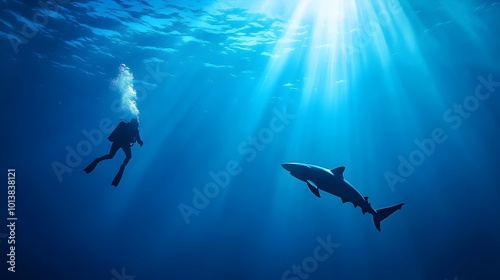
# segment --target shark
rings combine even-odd
[[[289,171],[292,176],[306,183],[312,193],[319,198],[321,197],[319,190],[329,193],[340,198],[343,204],[349,202],[353,204],[354,208],[360,207],[363,215],[367,213],[372,214],[374,224],[377,230],[381,232],[380,223],[399,209],[400,211],[404,203],[400,203],[396,205],[375,210],[369,201],[369,196],[362,196],[344,177],[344,172],[346,168],[342,166],[333,169],[329,169],[314,165],[301,163],[283,163],[282,166],[285,170]]]

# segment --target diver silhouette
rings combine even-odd
[[[121,121],[109,136],[108,140],[112,142],[112,144],[109,153],[101,157],[97,158],[83,170],[88,174],[94,170],[98,163],[103,160],[112,159],[120,148],[123,150],[126,156],[118,172],[112,181],[112,185],[116,187],[119,183],[122,177],[125,167],[128,163],[132,155],[131,148],[136,141],[142,148],[143,142],[140,137],[139,132],[139,123],[136,118],[132,118],[129,122]]]

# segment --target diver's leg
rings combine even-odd
[[[93,171],[99,162],[99,158],[97,158],[87,166],[84,170],[84,172],[86,172],[88,174]]]
[[[109,154],[105,155],[101,157],[97,158],[84,169],[84,171],[88,174],[93,171],[99,162],[103,160],[112,159],[117,152],[120,147],[117,143],[113,142],[111,147],[110,150]]]
[[[124,172],[125,167],[128,163],[131,158],[131,147],[127,144],[125,145],[123,145],[120,147],[124,152],[126,156],[118,172],[115,176],[112,182],[112,185],[116,187],[120,182]]]
[[[106,160],[108,159],[112,159],[116,154],[120,147],[120,146],[117,142],[113,142],[111,148],[110,147],[110,151],[107,155],[101,156],[103,157],[98,158],[98,161]]]
[[[131,147],[128,145],[120,147],[122,148],[126,156],[122,164],[123,167],[125,167],[128,163],[130,160],[132,156],[131,151]]]

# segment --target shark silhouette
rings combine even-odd
[[[374,223],[377,230],[380,231],[380,223],[386,218],[396,211],[401,209],[404,203],[402,203],[389,207],[375,210],[368,201],[369,197],[364,197],[348,182],[344,178],[343,174],[345,170],[345,167],[338,167],[330,170],[322,167],[308,164],[294,163],[285,163],[281,166],[292,174],[291,175],[300,180],[305,182],[314,195],[320,197],[319,189],[336,196],[340,197],[343,203],[351,202],[355,208],[359,206],[361,209],[364,216],[367,213],[372,214]]]

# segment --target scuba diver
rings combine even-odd
[[[112,181],[112,185],[116,187],[119,183],[123,174],[125,167],[128,163],[131,158],[131,148],[136,141],[142,148],[143,142],[140,137],[139,132],[139,123],[136,118],[132,118],[129,122],[125,121],[121,121],[109,136],[108,140],[112,142],[111,148],[108,154],[101,157],[97,158],[83,170],[88,174],[94,170],[98,163],[103,160],[112,159],[120,148],[123,150],[126,156],[118,172]]]

